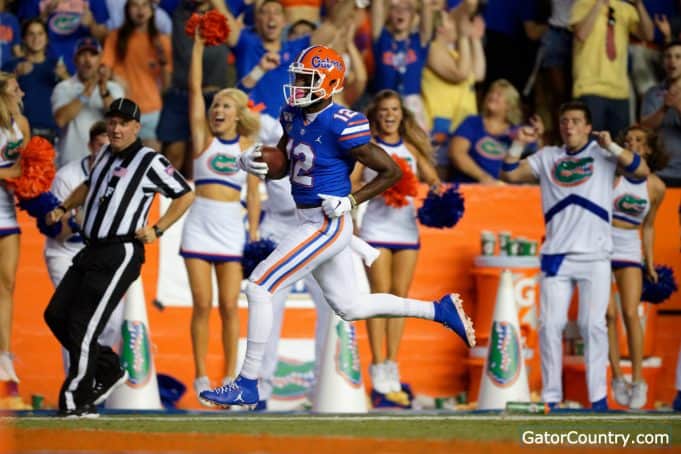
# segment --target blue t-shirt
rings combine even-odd
[[[332,103],[326,109],[319,113],[311,123],[305,125],[305,115],[301,108],[287,106],[282,109],[280,119],[282,126],[288,137],[287,149],[290,162],[290,176],[293,198],[297,204],[310,205],[320,205],[321,201],[317,194],[324,194],[342,197],[347,196],[351,190],[350,175],[356,162],[349,151],[370,141],[371,137],[369,122],[363,114]]]
[[[283,90],[283,85],[289,83],[288,67],[303,50],[310,46],[310,37],[306,36],[295,40],[282,40],[280,52],[279,50],[280,64],[277,68],[267,72],[249,92],[250,97],[256,104],[263,103],[265,107],[264,112],[277,119],[284,103]],[[267,51],[264,46],[261,37],[251,29],[242,29],[237,44],[232,50],[234,54],[237,73],[237,78],[240,80],[256,66]]]
[[[20,44],[20,29],[18,20],[14,15],[8,12],[0,12],[0,65],[3,65],[14,58],[12,51],[12,47],[15,45]]]
[[[48,55],[56,59],[62,58],[70,74],[75,74],[74,54],[76,42],[82,37],[91,36],[90,30],[80,24],[82,9],[73,9],[71,4],[76,2],[66,2],[58,4],[55,10],[48,16],[47,24],[48,36]],[[22,0],[19,5],[17,14],[22,21],[40,16],[41,0]],[[106,2],[102,0],[82,0],[87,2],[96,22],[100,24],[105,23],[109,18]]]
[[[230,12],[235,18],[239,18],[243,13],[242,20],[243,24],[249,27],[254,26],[255,16],[255,2],[248,4],[243,0],[225,0]]]
[[[489,0],[484,8],[483,16],[486,25],[486,29],[514,37],[524,36],[523,22],[535,19],[536,13],[533,0]]]
[[[465,118],[453,134],[455,136],[466,138],[470,143],[468,154],[475,161],[477,165],[494,178],[499,178],[502,163],[508,149],[512,143],[511,130],[501,135],[493,135],[488,133],[485,129],[482,117],[478,115],[472,115]],[[473,178],[459,171],[456,177],[456,181],[463,182],[477,182]]]
[[[428,54],[429,44],[421,45],[419,33],[412,33],[406,40],[396,41],[387,29],[383,28],[379,37],[374,43],[375,73],[373,84],[373,90],[377,92],[383,89],[392,89],[404,96],[416,94],[420,94],[422,73]]]
[[[56,59],[47,57],[43,63],[33,63],[33,70],[29,73],[17,78],[17,82],[24,92],[23,103],[23,112],[32,128],[51,129],[55,130],[57,127],[49,103],[54,88],[59,81],[55,73],[57,63]],[[16,58],[6,63],[2,68],[2,71],[13,72],[19,63],[26,59],[20,58]]]

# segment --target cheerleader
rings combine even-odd
[[[379,257],[367,272],[372,293],[389,293],[406,298],[413,277],[420,245],[414,205],[410,196],[406,206],[394,207],[387,204],[384,197],[378,196],[368,202],[361,226],[359,236],[381,252]],[[412,113],[406,109],[398,93],[392,90],[382,90],[375,96],[367,112],[375,142],[391,155],[395,155],[407,162],[412,171],[435,190],[439,190],[440,182],[431,160],[429,138],[416,122]],[[372,356],[372,361],[369,370],[375,392],[385,394],[402,391],[397,361],[398,351],[404,328],[404,318],[379,318],[367,320],[367,324]],[[354,185],[369,181],[375,177],[375,172],[359,164],[353,174]]]
[[[636,409],[645,405],[647,397],[647,385],[642,377],[643,334],[638,314],[638,310],[642,289],[643,270],[654,283],[658,278],[654,265],[653,253],[654,237],[654,221],[665,192],[665,185],[659,177],[652,173],[645,180],[635,180],[625,176],[618,176],[615,183],[612,229],[613,251],[611,260],[613,272],[619,292],[620,301],[632,365],[632,384],[626,383],[619,365],[620,359],[616,327],[617,319],[617,308],[615,299],[611,297],[607,315],[609,346],[609,358],[613,376],[612,385],[615,400],[621,405]],[[665,168],[668,156],[658,143],[657,135],[650,130],[637,126],[631,126],[624,132],[623,147],[640,155],[647,163],[652,172]],[[642,240],[638,233],[642,230]]]
[[[190,71],[189,89],[190,97],[190,124],[194,162],[194,179],[196,187],[196,198],[186,218],[182,235],[180,254],[184,258],[192,294],[193,306],[191,321],[191,333],[195,370],[194,388],[198,397],[201,391],[212,389],[207,373],[205,361],[209,342],[209,321],[212,298],[212,272],[214,268],[217,279],[218,302],[222,329],[221,337],[224,354],[224,380],[230,381],[235,373],[239,332],[238,299],[242,277],[241,260],[245,237],[242,208],[240,202],[242,186],[247,185],[247,200],[249,235],[251,240],[256,240],[259,215],[259,179],[240,170],[237,162],[241,152],[253,145],[259,126],[258,116],[249,110],[247,96],[238,89],[223,89],[215,95],[207,115],[201,85],[204,42],[197,34],[194,41]]]
[[[20,231],[17,221],[13,194],[6,188],[4,180],[21,176],[19,149],[23,146],[30,136],[28,120],[21,114],[21,100],[24,95],[13,74],[0,72],[0,258],[0,328],[0,381],[10,381],[19,382],[9,351],[11,335],[13,306],[13,298],[19,255],[20,242],[19,237]]]

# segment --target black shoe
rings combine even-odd
[[[98,405],[106,401],[115,388],[126,382],[129,377],[127,370],[123,369],[119,369],[119,373],[111,378],[101,382],[95,381],[90,401],[93,405]]]
[[[88,403],[71,410],[60,409],[57,413],[57,416],[69,419],[90,418],[96,418],[100,416],[94,404]]]

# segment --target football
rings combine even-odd
[[[270,146],[263,146],[261,149],[262,157],[258,159],[266,162],[268,166],[268,170],[267,179],[279,179],[288,174],[288,159],[285,153],[276,147]]]

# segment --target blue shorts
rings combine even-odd
[[[566,67],[571,66],[572,58],[572,42],[573,36],[571,32],[567,29],[550,26],[541,38],[543,53],[541,68]]]
[[[189,117],[189,108],[188,91],[175,88],[170,88],[163,96],[163,107],[160,113],[160,117],[156,131],[156,136],[159,141],[167,143],[174,142],[185,142],[190,140]],[[204,98],[207,109],[211,104],[215,92],[204,93]]]

